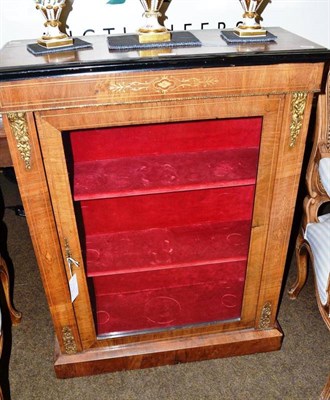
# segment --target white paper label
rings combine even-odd
[[[69,281],[69,285],[71,297],[71,302],[73,303],[75,299],[76,299],[79,294],[78,283],[76,274],[73,274],[73,275]]]

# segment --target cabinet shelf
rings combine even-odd
[[[93,161],[76,162],[74,166],[74,200],[78,201],[83,200],[146,194],[153,193],[162,193],[175,191],[196,190],[204,188],[209,188],[250,185],[255,183],[258,158],[258,148],[238,148],[213,151],[193,152],[176,154],[154,155]]]
[[[129,274],[120,274],[102,277],[95,277],[93,281],[95,293],[97,329],[98,335],[121,336],[126,332],[153,329],[162,329],[166,327],[174,327],[218,321],[240,319],[246,267],[246,261],[237,261],[220,264],[193,266],[168,270],[160,270],[144,272],[136,272]]]
[[[248,252],[251,222],[247,220],[212,223],[205,223],[196,225],[146,229],[136,231],[111,233],[100,235],[91,235],[86,237],[86,252],[87,272],[88,276],[110,275],[119,273],[180,267],[186,267],[209,263],[224,263],[230,261],[239,261],[246,260]]]
[[[108,199],[81,201],[81,207],[84,229],[84,241],[88,275],[90,276],[127,271],[167,267],[177,265],[188,265],[232,259],[242,259],[247,257],[254,195],[254,185],[240,187],[192,191]]]

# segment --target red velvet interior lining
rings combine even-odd
[[[74,162],[82,162],[98,160],[106,160],[114,158],[144,156],[154,154],[164,154],[194,152],[216,150],[259,147],[262,117],[247,118],[182,122],[131,126],[70,132],[70,137]]]
[[[232,319],[240,317],[245,273],[245,262],[235,262],[216,265],[205,265],[194,267],[126,274],[120,274],[97,278],[93,279],[96,293],[97,329],[99,335],[111,333],[149,329],[153,329]]]
[[[173,226],[187,226],[191,224],[200,224],[206,222],[219,221],[217,222],[247,220],[251,219],[254,194],[254,185],[219,189],[201,190],[182,192],[118,198],[84,201],[80,202],[86,236],[111,233],[156,228],[167,228]]]
[[[75,200],[93,199],[151,193],[215,187],[237,186],[255,183],[258,148],[248,148],[246,149],[232,149],[228,150],[158,155],[152,155],[141,157],[123,158],[98,161],[92,161],[75,163],[74,170],[74,194]]]
[[[86,256],[87,274],[92,277],[95,292],[98,334],[160,328],[231,319],[240,317],[251,225],[262,117],[236,119],[184,122],[121,127],[73,132],[69,134],[73,159],[73,183],[75,200],[79,199],[84,228],[82,246]]]
[[[154,228],[146,230],[133,231],[110,234],[87,236],[86,242],[87,254],[88,276],[96,276],[155,269],[177,266],[186,266],[235,260],[246,260],[248,251],[250,228],[250,221],[232,221],[223,223],[208,223],[166,228]]]

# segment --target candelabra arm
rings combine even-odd
[[[268,4],[271,3],[271,0],[261,0],[258,4],[257,9],[256,7],[256,11],[259,17],[261,17],[261,15],[265,9]]]

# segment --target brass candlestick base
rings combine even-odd
[[[168,54],[172,53],[172,49],[170,48],[166,48],[162,47],[164,48],[156,48],[143,50],[139,50],[139,55],[142,57],[153,57],[158,56],[164,54]]]
[[[259,26],[260,27],[256,27],[252,26],[252,27],[245,26],[243,27],[237,27],[234,31],[238,36],[243,37],[263,36],[266,36],[267,32],[267,31]]]
[[[140,0],[143,7],[145,11],[143,16],[145,23],[138,31],[139,37],[139,42],[142,43],[167,42],[171,40],[171,34],[164,26],[159,23],[158,18],[162,15],[159,11],[163,3],[163,0]]]
[[[73,44],[73,39],[67,36],[68,35],[63,35],[62,37],[60,36],[57,38],[50,37],[44,36],[37,40],[37,43],[47,48],[56,48],[61,47],[72,46]]]
[[[171,36],[170,32],[156,32],[140,33],[139,31],[139,42],[142,43],[155,43],[168,42],[171,40]]]

